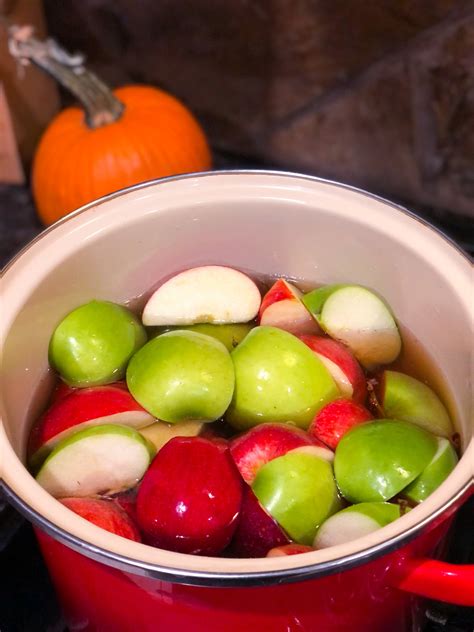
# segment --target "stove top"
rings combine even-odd
[[[31,526],[0,498],[0,632],[67,632],[53,588],[37,547]],[[35,215],[29,192],[25,187],[0,186],[0,266],[4,265],[20,248],[40,232],[41,226]],[[474,609],[462,608],[437,602],[425,601],[422,605],[425,616],[424,628],[416,632],[474,632]],[[445,560],[455,563],[474,563],[474,496],[459,512],[452,529]],[[468,222],[452,222],[428,215],[428,219],[437,225],[469,253],[474,254],[474,236]],[[227,161],[224,166],[237,167],[235,163]]]

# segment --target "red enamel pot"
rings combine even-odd
[[[474,571],[472,566],[457,566],[436,561],[452,517],[472,490],[474,456],[471,399],[472,309],[473,286],[471,264],[452,242],[412,214],[375,196],[341,185],[299,175],[257,172],[232,172],[184,176],[145,184],[113,194],[75,212],[41,234],[5,269],[2,282],[2,425],[0,429],[1,476],[9,500],[34,523],[42,551],[64,609],[70,632],[201,631],[235,632],[248,629],[272,632],[335,631],[370,632],[411,630],[416,622],[420,596],[474,606]],[[32,421],[44,405],[52,381],[47,366],[48,340],[60,317],[91,297],[123,302],[143,295],[161,278],[186,267],[205,263],[220,263],[269,275],[282,274],[315,283],[354,282],[373,287],[388,300],[406,330],[413,334],[439,368],[439,385],[459,431],[463,456],[452,474],[426,501],[387,527],[347,544],[299,555],[257,560],[198,557],[169,552],[129,541],[104,531],[72,513],[40,488],[24,466],[27,437]]]

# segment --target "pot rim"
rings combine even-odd
[[[5,480],[0,482],[8,499],[21,513],[56,539],[88,557],[120,569],[142,575],[183,584],[213,586],[236,586],[269,585],[284,582],[295,582],[345,570],[397,549],[414,538],[431,523],[450,512],[468,491],[472,483],[468,475],[466,480],[458,476],[456,491],[424,518],[414,523],[407,529],[376,544],[370,544],[371,536],[361,537],[358,550],[348,554],[344,553],[345,545],[331,548],[342,552],[333,559],[311,563],[311,557],[322,551],[317,551],[288,558],[275,558],[266,561],[270,569],[247,572],[237,571],[211,571],[177,567],[148,562],[106,548],[83,539],[61,527],[32,507],[15,492],[14,487]],[[181,180],[226,176],[271,176],[291,180],[304,180],[354,192],[391,208],[417,222],[440,237],[469,263],[471,259],[454,241],[428,222],[401,206],[353,186],[308,175],[279,171],[253,170],[224,170],[194,174],[184,174],[145,182],[120,190],[89,203],[66,216],[43,231],[20,251],[2,270],[1,277],[29,250],[53,230],[89,210],[125,194],[157,185]],[[107,538],[111,542],[123,542],[123,538],[107,533],[92,524],[88,523],[90,538],[101,543]],[[177,553],[163,552],[177,561],[191,557]],[[465,462],[473,447],[471,441],[461,462]],[[130,552],[146,545],[129,543]],[[75,520],[86,522],[77,516],[73,516]],[[399,523],[404,520],[405,516],[395,521]],[[67,512],[67,508],[61,507],[61,511]],[[250,563],[256,560],[242,560]]]

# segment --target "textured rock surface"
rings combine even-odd
[[[234,3],[221,0],[142,0],[139,4],[122,0],[44,1],[50,32],[71,48],[85,51],[92,66],[114,85],[137,80],[163,86],[184,100],[199,115],[215,147],[226,151],[348,182],[376,192],[460,214],[474,214],[474,2],[470,0],[434,0],[430,2],[355,0],[242,0]]]

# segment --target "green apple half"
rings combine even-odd
[[[271,422],[291,422],[306,429],[317,411],[326,404],[339,396],[339,391],[330,373],[312,350],[292,334],[274,327],[261,326],[253,329],[231,354],[235,371],[235,392],[225,419],[236,429],[247,429],[260,423]]]
[[[132,488],[143,476],[156,452],[153,447],[138,431],[126,426],[108,424],[84,429],[62,440],[54,449],[42,465],[36,477],[37,482],[54,497],[80,497],[109,494]]]
[[[176,423],[188,420],[209,422],[214,421],[223,415],[231,401],[234,389],[234,367],[229,353],[223,344],[214,338],[203,334],[190,331],[176,330],[161,335],[148,342],[133,356],[129,364],[126,377],[129,390],[135,399],[148,411],[160,420],[171,423]]]
[[[371,369],[380,364],[387,364],[395,360],[401,349],[401,339],[396,322],[388,305],[372,291],[365,287],[354,285],[335,284],[316,289],[304,296],[302,301],[324,331],[332,337],[348,346],[364,367]]]
[[[415,424],[434,434],[449,438],[454,432],[453,426],[446,408],[436,394],[430,387],[418,380],[401,372],[387,370],[383,372],[379,390],[379,399],[386,417],[405,420]]]
[[[260,468],[252,485],[252,489],[260,502],[270,514],[295,542],[312,545],[318,526],[341,507],[331,465],[328,461],[312,454],[293,451],[268,462]]]
[[[67,384],[76,387],[82,387],[107,384],[119,380],[124,376],[129,357],[147,341],[145,329],[131,311],[124,307],[111,302],[94,300],[73,310],[57,326],[51,338],[49,346],[49,363],[56,369]]]
[[[356,504],[346,508],[331,516],[322,524],[318,531],[314,540],[313,546],[318,549],[325,548],[348,542],[373,532],[385,526],[400,517],[400,505],[383,502],[368,502]]]
[[[336,449],[334,463],[335,477],[341,494],[352,503],[379,501],[385,501],[396,495],[414,480],[430,462],[437,449],[437,442],[435,437],[416,425],[400,420],[383,419],[365,423],[354,427],[343,436]]]
[[[458,462],[458,458],[453,446],[446,438],[437,437],[438,448],[432,459],[418,477],[407,487],[403,490],[403,496],[413,501],[418,503],[424,500],[447,478]]]

